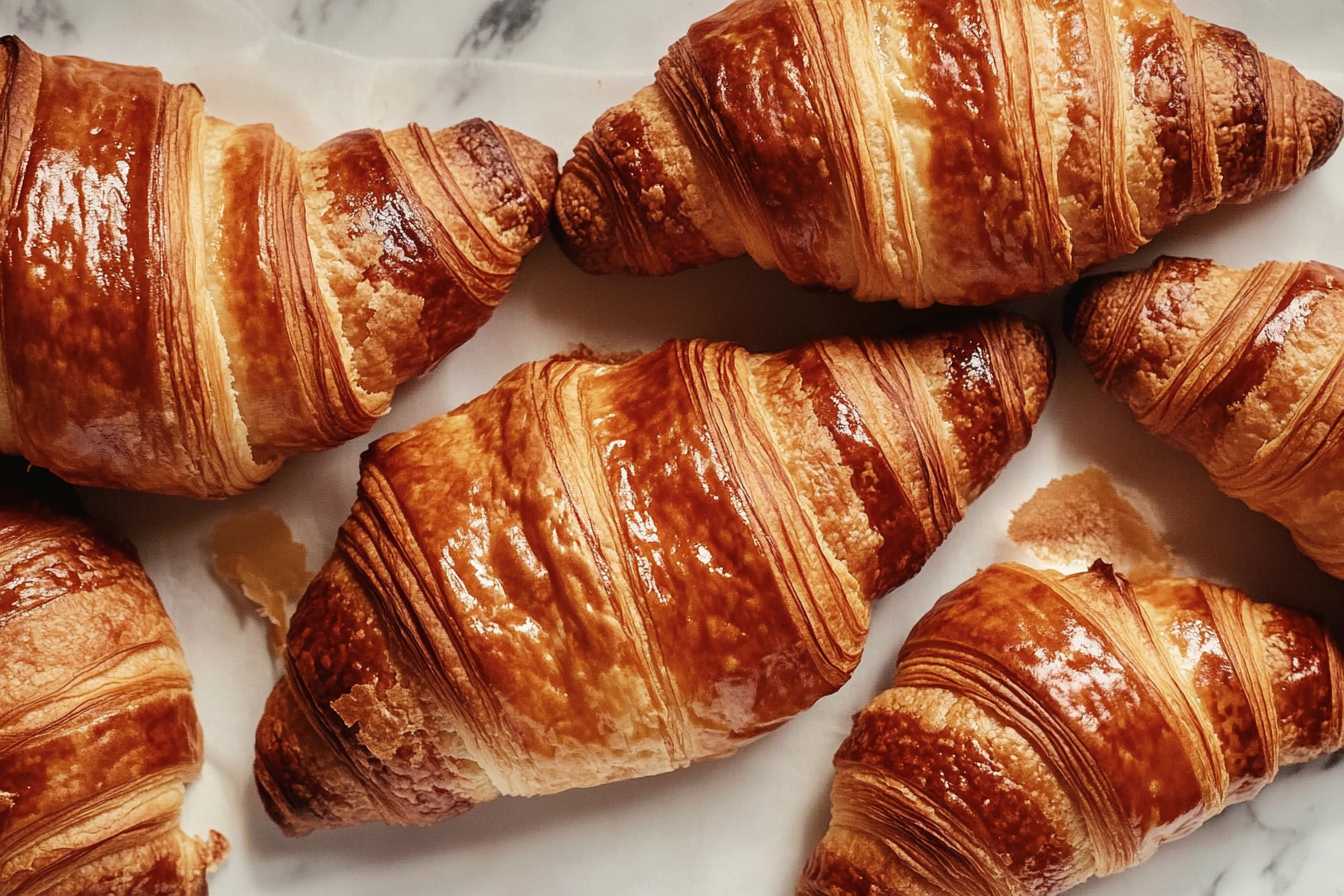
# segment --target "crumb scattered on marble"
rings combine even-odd
[[[283,650],[290,608],[302,595],[312,577],[307,568],[305,546],[295,541],[288,526],[280,516],[267,509],[234,514],[218,524],[213,531],[211,541],[215,574],[246,599],[255,604],[262,616],[270,622],[270,646],[277,655]]]
[[[1014,513],[1008,529],[1009,538],[1044,562],[1067,568],[1085,568],[1098,559],[1104,560],[1134,580],[1171,575],[1176,564],[1171,548],[1155,529],[1148,516],[1118,489],[1108,473],[1096,467],[1090,467],[1080,472],[1057,478],[1039,490]]]
[[[212,871],[218,867],[228,855],[231,850],[230,841],[217,831],[210,830],[206,844],[207,868]]]

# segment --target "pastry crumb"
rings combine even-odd
[[[1013,541],[1045,562],[1069,568],[1086,568],[1098,559],[1104,560],[1134,581],[1171,575],[1176,565],[1173,552],[1145,515],[1116,486],[1109,474],[1095,466],[1083,471],[1058,478],[1041,488],[1015,512],[1009,525],[1008,534]]]
[[[288,627],[289,609],[302,595],[312,577],[307,569],[305,545],[295,541],[289,528],[280,516],[268,509],[233,514],[218,524],[212,532],[211,544],[215,574],[235,591],[256,606],[262,616],[270,622],[269,641],[273,653],[278,656],[283,650]]]
[[[229,841],[217,831],[210,829],[208,837],[204,844],[207,870],[213,872],[227,857],[231,849]]]
[[[600,349],[583,342],[576,342],[570,349],[553,356],[557,360],[591,361],[597,363],[611,365],[621,365],[640,357],[645,353],[635,350],[606,350]]]

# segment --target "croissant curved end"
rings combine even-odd
[[[1118,271],[1092,276],[1081,280],[1068,291],[1062,307],[1062,329],[1067,338],[1076,344],[1079,335],[1086,331],[1086,322],[1097,297],[1106,285],[1125,275]]]
[[[697,163],[664,95],[652,86],[603,114],[579,142],[561,174],[554,202],[553,225],[560,246],[578,267],[593,274],[626,273],[661,275],[718,261],[742,253],[743,246],[720,206],[719,188]]]
[[[303,837],[321,830],[354,826],[375,822],[396,825],[426,825],[463,813],[477,805],[475,800],[450,795],[448,805],[424,815],[402,815],[369,798],[366,783],[353,776],[350,769],[317,733],[291,698],[292,691],[286,678],[273,690],[255,740],[254,782],[265,812],[287,837]],[[467,789],[474,783],[464,776],[449,783],[452,788]],[[481,802],[493,798],[489,793],[481,795]]]
[[[298,801],[287,798],[284,783],[283,764],[268,760],[280,753],[286,739],[284,734],[289,709],[293,704],[286,678],[276,685],[267,699],[265,710],[255,735],[254,779],[257,791],[267,815],[289,836],[301,836],[312,831],[315,826],[294,804]]]
[[[1327,162],[1339,148],[1344,131],[1344,100],[1317,82],[1309,80],[1306,106],[1307,126],[1311,138],[1313,152],[1309,170],[1315,170]]]
[[[287,836],[302,836],[321,829],[345,827],[371,822],[405,825],[429,824],[458,814],[499,795],[481,769],[454,744],[456,729],[445,718],[434,719],[432,745],[419,742],[428,730],[419,722],[403,727],[383,724],[389,717],[413,715],[417,711],[407,702],[388,703],[410,699],[409,693],[395,683],[395,675],[386,679],[378,708],[370,711],[365,692],[353,687],[336,701],[307,689],[315,684],[297,670],[315,665],[340,667],[347,663],[363,669],[376,663],[381,646],[372,646],[358,632],[367,633],[372,623],[357,611],[350,615],[350,603],[367,607],[364,588],[338,554],[315,578],[292,622],[287,649],[290,669],[271,691],[255,735],[254,780],[265,810]],[[315,631],[331,636],[331,647],[309,643]],[[415,763],[403,761],[413,753]]]
[[[573,263],[586,272],[593,274],[628,273],[633,271],[614,226],[608,203],[604,202],[597,183],[582,172],[576,157],[566,165],[558,181],[552,211],[553,227],[562,250]],[[592,138],[584,137],[585,143]]]
[[[1024,333],[1032,355],[1041,359],[1044,370],[1044,381],[1037,383],[1029,380],[1027,384],[1026,405],[1027,414],[1032,425],[1039,421],[1047,400],[1053,390],[1057,369],[1057,354],[1053,343],[1047,330],[1035,321],[1025,320]]]
[[[300,837],[324,827],[342,826],[377,819],[379,815],[367,800],[349,801],[345,795],[360,793],[349,770],[330,749],[323,750],[325,742],[305,715],[293,690],[290,679],[286,676],[272,691],[256,733],[254,775],[257,790],[267,814],[287,836]]]
[[[972,476],[962,484],[967,496],[977,496],[990,485],[1015,453],[1024,447],[1043,413],[1054,385],[1056,366],[1055,348],[1047,330],[1036,321],[1015,315],[1004,315],[991,330],[991,339],[999,345],[997,351],[1014,373],[1003,378],[1002,407],[1016,406],[1019,415],[1016,422],[1007,426],[1008,437],[1001,444],[998,452],[989,452],[995,460],[985,463],[983,437],[988,431],[976,421],[990,419],[994,413],[995,399],[986,396],[969,405],[945,407],[944,413],[951,420],[964,419],[965,423],[957,424],[964,458],[982,458],[967,465]],[[963,395],[971,394],[963,382],[956,390]]]
[[[1014,390],[1020,392],[1021,407],[1027,422],[1034,426],[1039,421],[1055,382],[1057,362],[1056,348],[1049,332],[1041,323],[1030,318],[1012,313],[986,316],[979,313],[964,313],[959,310],[944,319],[957,322],[942,332],[955,333],[964,328],[979,330],[988,322],[995,324],[992,329],[1006,356],[1016,359],[1016,374],[1011,380]]]
[[[556,190],[558,175],[558,161],[556,152],[545,144],[523,133],[497,124],[521,172],[526,179],[541,208],[548,210]],[[538,234],[544,229],[545,215],[537,223]]]

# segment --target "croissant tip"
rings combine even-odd
[[[286,837],[303,837],[319,827],[308,796],[322,787],[309,773],[316,773],[316,763],[296,764],[292,761],[302,745],[297,742],[305,734],[311,733],[306,716],[302,714],[287,676],[272,689],[256,730],[253,772],[255,786],[266,813]]]
[[[1031,321],[1029,333],[1033,342],[1033,346],[1043,362],[1045,371],[1043,398],[1032,417],[1033,423],[1038,419],[1044,405],[1044,397],[1049,395],[1053,390],[1056,378],[1057,366],[1057,353],[1054,342],[1046,328],[1035,321]]]
[[[1017,314],[1005,314],[1009,345],[1022,364],[1023,374],[1018,384],[1023,394],[1027,418],[1033,427],[1039,420],[1055,384],[1057,356],[1054,342],[1047,328],[1037,321]]]
[[[268,773],[259,759],[254,764],[254,783],[266,814],[279,829],[284,836],[290,838],[302,838],[314,830],[313,826],[301,824],[298,817],[284,809],[278,800],[274,791],[274,785]]]
[[[577,266],[589,274],[607,274],[625,272],[628,266],[624,263],[621,248],[613,222],[598,188],[582,174],[576,159],[571,159],[565,166],[558,179],[551,216],[553,229],[562,251]]]
[[[1034,320],[1023,320],[1026,325],[1025,335],[1026,349],[1032,359],[1031,372],[1024,374],[1020,387],[1023,391],[1027,419],[1033,428],[1039,422],[1054,388],[1056,369],[1056,353],[1053,341],[1047,329]]]
[[[497,125],[525,178],[529,181],[542,208],[549,213],[559,178],[557,153],[553,148],[523,133],[504,126]]]
[[[1069,290],[1064,302],[1062,314],[1062,328],[1065,335],[1070,341],[1076,344],[1084,330],[1094,299],[1107,284],[1123,276],[1125,272],[1112,272],[1084,278],[1077,283]]]
[[[1309,85],[1309,95],[1307,103],[1307,125],[1312,143],[1312,158],[1309,169],[1314,170],[1325,164],[1339,148],[1344,131],[1344,100],[1317,82],[1311,81]]]

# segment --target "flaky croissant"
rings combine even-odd
[[[901,654],[894,684],[855,718],[853,731],[837,753],[830,827],[807,866],[797,892],[807,896],[1054,896],[1094,876],[1111,874],[1147,859],[1160,844],[1189,833],[1231,803],[1251,799],[1286,764],[1302,762],[1344,747],[1344,680],[1338,648],[1315,621],[1276,606],[1255,603],[1237,591],[1196,580],[1159,580],[1133,586],[1100,563],[1087,573],[1067,577],[1014,565],[989,567],[943,599],[915,628]]]
[[[401,382],[425,372],[484,323],[543,230],[556,175],[552,151],[519,134],[476,119],[433,133],[417,125],[393,132],[355,131],[301,154],[266,125],[238,126],[204,115],[202,94],[192,85],[167,85],[156,70],[42,55],[12,37],[0,39],[0,194],[6,219],[0,259],[0,452],[22,455],[72,482],[196,496],[222,496],[255,487],[292,454],[328,447],[369,430]]]
[[[26,473],[20,461],[0,458],[0,896],[200,896],[207,892],[205,874],[228,850],[223,837],[212,832],[208,841],[193,840],[178,828],[185,783],[198,775],[202,760],[201,733],[191,695],[191,682],[174,629],[134,553],[85,521],[70,490],[44,474]]]
[[[1072,298],[1068,328],[1087,366],[1105,388],[1127,405],[1146,428],[1194,455],[1207,469],[1220,489],[1288,526],[1299,548],[1333,576],[1344,578],[1344,271],[1321,263],[1265,263],[1251,270],[1235,270],[1197,259],[1163,258],[1147,271],[1095,278],[1080,285]]]
[[[272,693],[257,733],[256,780],[269,813],[289,834],[374,820],[400,824],[430,823],[501,795],[536,795],[672,770],[699,759],[730,754],[846,682],[866,640],[869,601],[917,571],[973,499],[1027,440],[1051,386],[1052,354],[1043,331],[1022,319],[990,317],[914,339],[818,342],[782,354],[754,355],[731,343],[674,342],[625,364],[566,356],[522,366],[481,398],[410,431],[381,439],[365,457],[357,501],[332,557],[301,601],[287,639],[287,674]]]
[[[605,114],[579,144],[559,183],[555,209],[564,247],[588,271],[660,274],[744,254],[800,283],[825,285],[867,299],[897,299],[906,305],[978,304],[1064,285],[1091,265],[1129,253],[1186,216],[1287,188],[1332,155],[1341,138],[1341,100],[1284,63],[1265,56],[1242,34],[1189,18],[1166,0],[744,0],[693,26],[662,61],[655,84]]]

